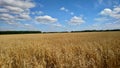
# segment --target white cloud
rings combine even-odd
[[[37,22],[39,22],[43,24],[49,23],[53,23],[57,22],[57,19],[47,15],[43,16],[38,16],[35,18]]]
[[[0,20],[5,21],[9,21],[15,18],[13,17],[15,16],[13,16],[9,14],[0,14]]]
[[[0,13],[1,13],[0,17],[0,21],[2,21],[6,23],[13,23],[14,22],[15,23],[16,22],[17,24],[18,20],[24,20],[22,19],[27,20],[31,18],[29,14],[30,12],[30,10],[29,9],[34,7],[36,5],[32,2],[30,1],[32,0],[0,0]]]
[[[8,6],[18,7],[23,9],[27,9],[35,6],[33,3],[27,0],[0,0],[0,5],[5,6],[7,5]]]
[[[120,29],[120,6],[117,6],[112,9],[108,8],[103,9],[100,13],[99,12],[100,17],[94,19],[95,21],[95,23],[93,25],[97,24],[98,25],[94,27],[96,27],[97,30],[97,28],[102,29]]]
[[[0,8],[0,12],[2,13],[3,12],[7,13],[5,12],[9,12],[9,10],[4,8]]]
[[[67,12],[70,11],[64,7],[61,7],[60,10]]]
[[[101,15],[111,17],[116,19],[120,19],[120,7],[118,6],[119,7],[114,7],[114,9],[113,10],[108,8],[106,8],[102,11],[100,13]]]
[[[74,12],[72,12],[64,7],[61,7],[60,10],[66,12],[71,15],[74,15]]]
[[[82,17],[79,17],[75,16],[71,18],[69,22],[68,20],[68,23],[76,25],[80,24],[85,23],[85,22]]]
[[[18,19],[25,19],[26,20],[32,18],[27,14],[20,14],[18,17]]]
[[[24,11],[24,10],[18,7],[6,6],[4,7],[7,9],[12,13],[17,13],[18,14]]]
[[[112,12],[112,10],[108,8],[106,8],[102,11],[101,12],[100,14],[103,15],[110,15]]]

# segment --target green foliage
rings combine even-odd
[[[41,33],[41,31],[0,31],[0,34],[26,34],[37,33]]]
[[[57,32],[47,32],[35,31],[0,31],[0,34],[26,34],[39,33],[70,33],[67,31]],[[71,31],[70,34],[71,33],[84,32],[102,32],[115,31],[120,31],[120,29],[115,29],[111,30],[89,30],[77,31]]]

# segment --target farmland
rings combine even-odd
[[[22,34],[4,35],[0,35],[0,68],[120,68],[120,32],[118,31],[115,32],[91,32],[73,33],[57,33],[51,34],[53,33],[45,34]]]

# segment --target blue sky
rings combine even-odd
[[[120,0],[0,0],[0,29],[1,31],[12,30],[31,30],[50,31],[65,31],[82,30],[90,30],[97,29],[95,30],[102,29],[120,29]]]

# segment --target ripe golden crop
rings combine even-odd
[[[119,68],[120,66],[120,32],[85,32],[81,33],[64,33],[46,34],[31,34],[5,35],[0,35],[0,68]]]

